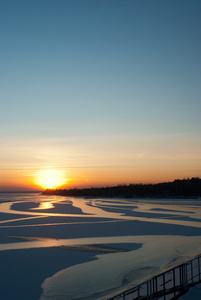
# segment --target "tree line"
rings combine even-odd
[[[80,188],[66,189],[46,189],[42,194],[49,195],[55,195],[76,196],[80,196],[85,197],[89,196],[98,197],[113,197],[122,196],[127,198],[138,197],[193,197],[201,197],[201,179],[197,177],[190,178],[181,180],[177,179],[172,182],[167,182],[155,184],[138,184],[120,185],[109,187],[96,187],[86,188],[78,189]]]

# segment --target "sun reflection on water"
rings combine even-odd
[[[34,208],[31,209],[33,210],[42,210],[51,209],[55,207],[52,202],[41,202],[39,206],[40,207]]]

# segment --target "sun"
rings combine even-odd
[[[50,169],[46,169],[48,170],[43,170],[36,172],[34,182],[37,186],[39,186],[44,189],[50,188],[48,189],[54,189],[62,186],[66,184],[67,184],[68,178],[67,180],[66,175],[64,171],[60,170]]]

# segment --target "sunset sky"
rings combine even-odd
[[[133,183],[153,183],[189,177],[201,177],[201,26],[201,0],[195,0],[32,0],[0,0],[0,37],[1,41],[0,58],[0,102],[0,191],[31,190],[53,186],[76,187],[110,185]]]

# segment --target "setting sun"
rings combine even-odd
[[[67,180],[65,172],[60,170],[56,170],[50,169],[52,170],[45,170],[39,171],[35,174],[35,178],[34,183],[38,186],[43,187],[41,188],[48,189],[46,188],[52,189],[60,187],[66,184],[68,180]]]

